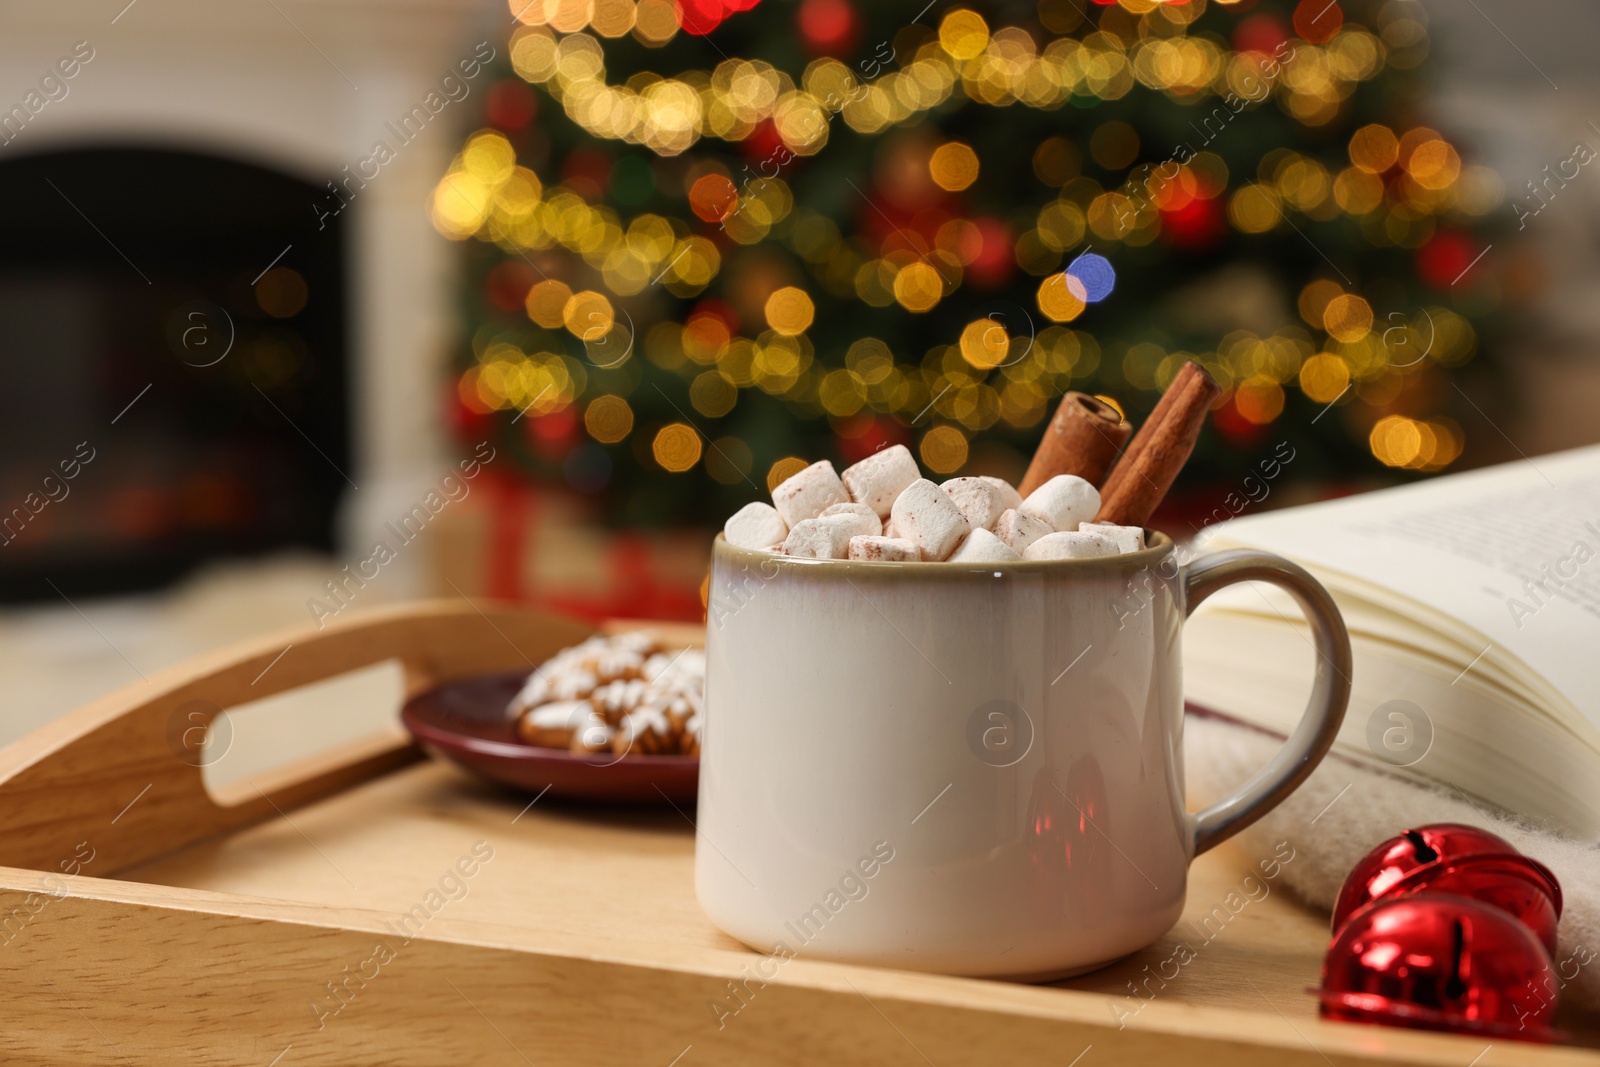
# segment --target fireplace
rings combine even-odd
[[[344,235],[332,226],[315,242],[299,234],[319,190],[307,182],[248,163],[191,153],[147,148],[83,148],[0,161],[0,202],[23,206],[0,231],[0,350],[6,357],[8,386],[0,395],[0,595],[7,600],[87,595],[156,586],[207,559],[291,547],[333,550],[335,516],[350,461]]]
[[[0,601],[87,596],[156,587],[209,560],[294,549],[353,553],[424,494],[453,461],[442,428],[443,361],[450,339],[453,251],[426,220],[426,199],[479,102],[457,99],[363,182],[349,181],[397,115],[406,115],[484,42],[502,42],[507,18],[498,0],[375,0],[218,6],[197,0],[146,0],[107,6],[102,19],[74,6],[30,5],[11,13],[0,47],[0,69],[41,72],[50,84],[0,136],[0,191],[8,216],[0,231],[0,347],[7,387],[0,391]],[[415,553],[391,569],[396,593],[423,584]],[[487,77],[461,80],[469,96],[481,92]]]

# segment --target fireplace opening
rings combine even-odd
[[[223,158],[152,148],[106,147],[13,157],[0,162],[0,200],[9,210],[0,234],[0,352],[7,386],[0,390],[0,601],[12,602],[128,592],[162,586],[205,561],[292,548],[333,549],[338,500],[351,490],[345,240],[337,222],[321,230],[307,224],[326,191],[290,175]]]

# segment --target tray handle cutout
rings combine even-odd
[[[455,678],[532,667],[596,630],[584,622],[526,609],[449,600],[423,602],[332,620],[323,627],[297,627],[204,655],[137,681],[66,715],[0,751],[0,865],[54,871],[85,841],[96,856],[91,874],[103,877],[199,841],[274,817],[415,760],[420,755],[401,732],[369,739],[251,783],[237,804],[220,805],[203,783],[198,734],[221,711],[392,659],[403,665],[406,696]]]

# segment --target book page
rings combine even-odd
[[[1221,523],[1203,542],[1206,547],[1253,546],[1386,587],[1461,622],[1485,636],[1485,654],[1495,645],[1522,660],[1600,727],[1600,449],[1600,445],[1352,497]]]

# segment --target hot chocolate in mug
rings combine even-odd
[[[1350,647],[1345,627],[1328,593],[1300,567],[1268,553],[1231,550],[1182,563],[1171,540],[1153,532],[1145,550],[1111,557],[990,564],[880,563],[799,559],[740,549],[717,538],[708,604],[707,684],[697,820],[696,887],[701,907],[716,926],[760,951],[961,975],[1045,979],[1096,969],[1155,941],[1180,918],[1190,860],[1264,815],[1307,777],[1334,740],[1349,695]],[[1307,619],[1317,655],[1313,693],[1299,727],[1271,762],[1229,797],[1195,814],[1186,810],[1182,753],[1181,628],[1188,613],[1218,588],[1244,580],[1270,581],[1294,595]]]

